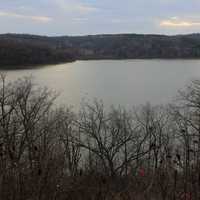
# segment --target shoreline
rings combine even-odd
[[[188,61],[193,60],[200,61],[200,58],[122,58],[124,59],[118,58],[101,58],[93,59],[89,58],[91,59],[77,59],[72,61],[62,62],[49,63],[43,64],[37,64],[17,65],[8,65],[0,66],[0,70],[24,70],[28,69],[32,70],[33,69],[37,69],[44,68],[49,66],[65,64],[74,63],[80,61],[125,61],[132,60],[136,61],[136,60],[140,61],[145,60],[157,60],[157,61],[161,60],[172,61],[179,60]]]

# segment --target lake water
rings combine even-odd
[[[20,77],[33,75],[35,83],[41,86],[46,86],[61,93],[57,101],[57,103],[72,105],[76,108],[78,108],[82,100],[91,101],[95,98],[102,99],[105,105],[121,105],[127,108],[130,108],[134,105],[145,104],[143,103],[150,102],[153,104],[164,104],[171,101],[176,96],[178,89],[181,89],[193,79],[200,79],[200,60],[154,60],[112,60],[90,61],[79,61],[71,63],[47,66],[35,69],[19,70],[0,70],[7,74],[7,80],[15,80]]]

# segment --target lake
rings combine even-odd
[[[15,80],[18,78],[25,76],[34,76],[34,82],[41,86],[46,86],[61,93],[56,103],[71,105],[75,108],[79,108],[80,103],[82,100],[87,101],[91,101],[95,98],[103,100],[103,101],[106,106],[111,105],[121,105],[126,108],[130,108],[134,105],[144,104],[147,102],[154,104],[164,104],[169,102],[174,99],[178,90],[182,88],[193,79],[200,79],[200,60],[164,60],[157,59],[153,60],[109,60],[87,61],[77,61],[73,63],[45,66],[40,68],[21,70],[0,70],[2,72],[7,73],[7,80]]]

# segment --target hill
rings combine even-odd
[[[0,35],[0,66],[8,68],[9,67],[14,68],[21,67],[29,65],[36,65],[51,64],[63,62],[70,62],[75,60],[73,53],[71,48],[70,50],[66,48],[65,49],[59,48],[58,47],[56,40],[46,37],[26,35],[18,35],[9,34],[5,35]]]
[[[66,36],[54,37],[40,36],[21,34],[2,34],[0,37],[0,66],[14,66],[31,65],[48,64],[64,62],[69,62],[80,59],[124,59],[157,58],[172,58],[170,59],[179,58],[200,58],[200,34],[180,35],[173,36],[159,35],[128,34],[104,35],[73,36]]]

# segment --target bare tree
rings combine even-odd
[[[106,114],[103,107],[103,104],[99,102],[95,102],[93,106],[89,105],[85,105],[85,106],[80,114],[79,121],[77,122],[80,131],[82,135],[80,144],[83,148],[88,150],[90,156],[91,152],[98,157],[103,172],[113,177],[117,175],[123,174],[127,175],[127,169],[130,164],[139,157],[143,156],[147,153],[142,151],[143,152],[138,153],[139,146],[141,146],[145,139],[145,136],[138,137],[138,128],[135,124],[130,113],[120,109],[112,109],[111,113]]]

